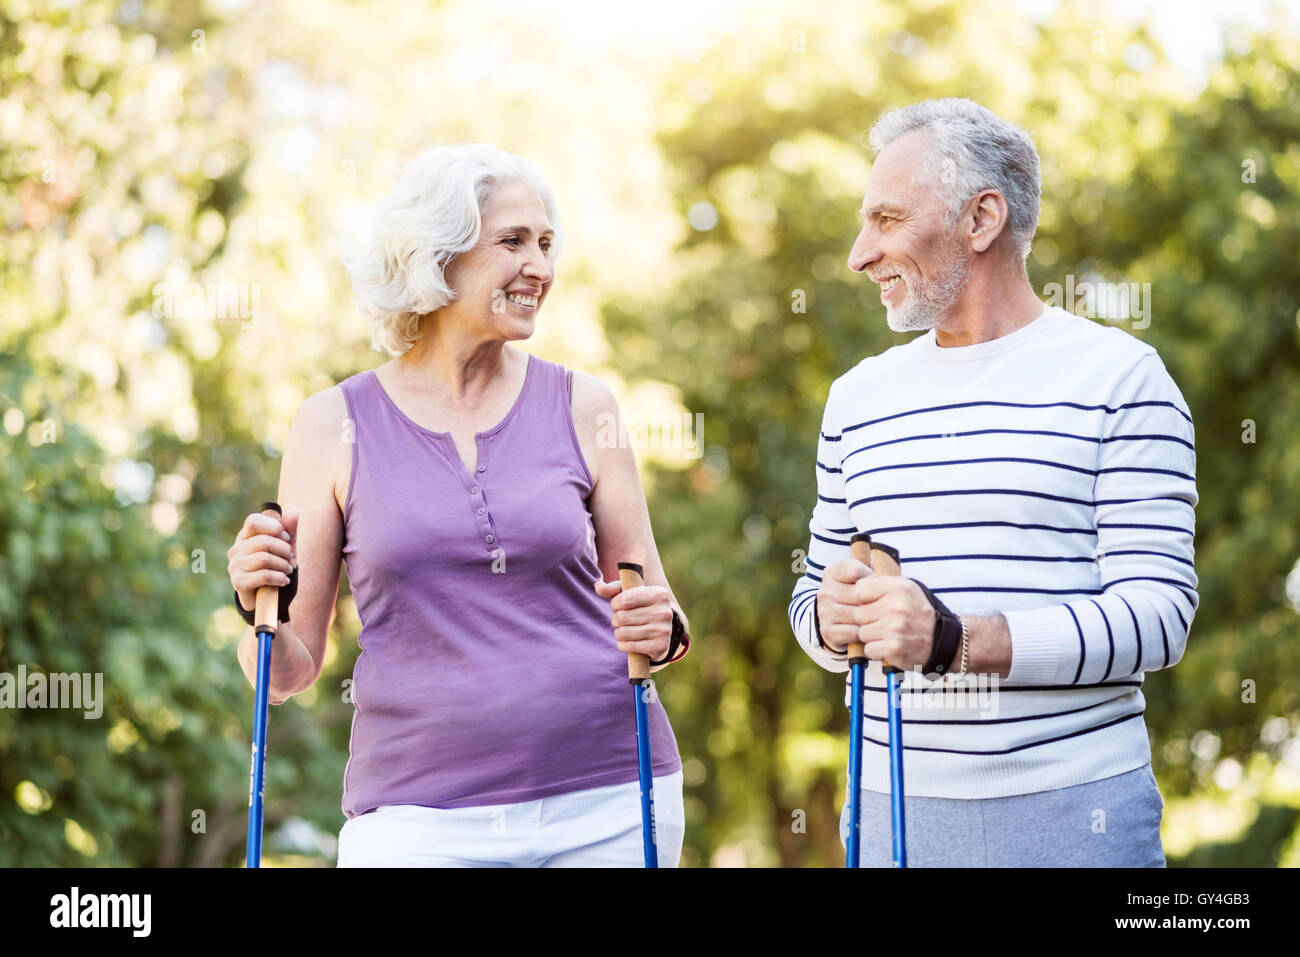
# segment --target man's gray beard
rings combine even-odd
[[[887,325],[893,331],[904,332],[929,330],[942,322],[956,301],[967,281],[971,271],[971,257],[956,257],[949,260],[945,270],[929,283],[918,280],[919,288],[905,282],[906,296],[903,305],[897,309],[887,308]]]

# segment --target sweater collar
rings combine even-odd
[[[1047,306],[1038,317],[1013,332],[984,342],[958,347],[940,347],[936,341],[936,334],[933,328],[913,341],[923,361],[945,363],[987,359],[1019,347],[1037,338],[1061,321],[1063,310],[1055,306]]]

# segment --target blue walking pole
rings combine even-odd
[[[906,868],[906,850],[904,804],[903,753],[900,690],[898,685],[900,669],[885,665],[889,706],[888,714],[891,781],[891,802],[893,859],[896,867]]]
[[[279,602],[278,587],[264,584],[256,591],[254,627],[258,638],[258,658],[250,777],[249,810],[246,851],[246,866],[250,868],[260,867],[263,826],[264,778],[268,711],[269,677],[272,645],[278,621]],[[279,518],[282,513],[279,505],[274,502],[264,502],[260,511],[266,515]]]
[[[846,868],[856,868],[860,867],[860,795],[861,779],[864,672],[867,661],[861,644],[856,642],[849,645],[851,678],[849,782],[850,819],[846,853]]]
[[[629,653],[628,658],[629,682],[634,690],[639,781],[642,815],[645,868],[658,868],[654,815],[653,785],[647,701],[650,685],[648,655]],[[643,586],[643,566],[633,563],[621,561],[618,565],[620,581],[623,591]]]
[[[849,773],[850,801],[850,820],[846,854],[846,867],[855,868],[860,867],[860,805],[862,738],[862,701],[865,669],[867,662],[863,645],[854,641],[847,646],[851,670],[850,754]],[[896,867],[906,867],[906,848],[904,806],[903,749],[899,676],[901,670],[882,661],[887,680],[893,861]],[[876,575],[900,575],[898,552],[889,546],[871,543],[870,534],[858,533],[851,538],[851,557],[871,567]]]

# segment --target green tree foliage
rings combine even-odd
[[[241,860],[246,818],[252,694],[235,660],[233,643],[244,627],[229,604],[225,554],[243,517],[275,484],[278,461],[252,436],[240,394],[239,316],[211,323],[184,311],[185,286],[229,251],[225,225],[242,196],[244,76],[238,63],[209,53],[222,24],[210,22],[194,4],[141,4],[120,9],[95,3],[54,8],[9,4],[0,16],[0,79],[4,83],[0,205],[7,228],[0,235],[0,279],[7,303],[0,322],[0,413],[4,417],[0,527],[0,671],[101,673],[104,713],[92,721],[76,710],[0,710],[0,865],[217,865]],[[278,795],[267,828],[296,813],[334,831],[350,707],[331,689],[314,714],[299,703],[277,709],[271,724],[267,791]],[[149,485],[146,491],[124,489],[124,470]],[[330,668],[323,687],[339,688],[341,677]],[[165,289],[174,302],[156,310]]]
[[[1092,250],[1103,271],[1151,283],[1155,308],[1147,339],[1157,347],[1183,391],[1196,419],[1199,488],[1197,565],[1202,603],[1184,659],[1149,697],[1148,712],[1162,784],[1177,794],[1210,787],[1215,764],[1227,757],[1259,770],[1272,765],[1287,746],[1282,728],[1294,728],[1300,700],[1296,607],[1286,601],[1285,584],[1300,549],[1300,436],[1292,411],[1300,405],[1300,203],[1300,59],[1294,39],[1258,35],[1246,49],[1233,53],[1196,102],[1172,111],[1168,136],[1136,163],[1132,178],[1104,195],[1102,221],[1113,224]],[[1276,864],[1288,840],[1295,842],[1295,808],[1265,802],[1252,829],[1239,841],[1190,855],[1187,864]]]

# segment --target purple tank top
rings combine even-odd
[[[634,703],[627,677],[627,658],[616,646],[608,603],[592,587],[601,577],[594,547],[594,527],[586,503],[593,484],[579,449],[571,412],[572,372],[530,355],[521,394],[500,424],[477,435],[478,466],[472,474],[462,462],[451,435],[422,428],[400,411],[370,370],[341,382],[353,427],[351,478],[345,506],[343,555],[362,626],[352,686],[353,720],[341,808],[349,819],[383,805],[408,804],[447,808],[513,803],[638,779]],[[668,774],[681,768],[676,742],[661,702],[649,706],[653,774]]]

